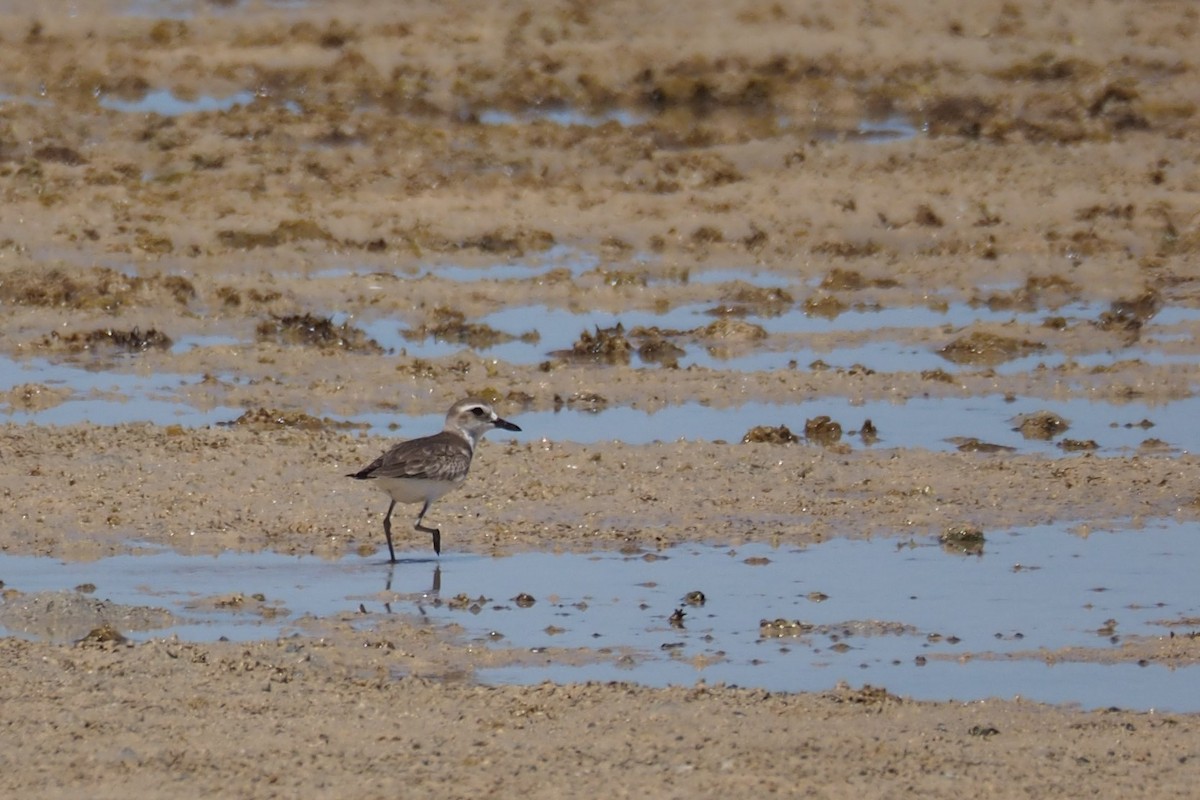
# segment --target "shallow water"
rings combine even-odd
[[[463,283],[491,280],[530,280],[545,276],[553,270],[567,269],[574,278],[601,268],[603,261],[597,254],[564,244],[556,244],[546,250],[522,257],[484,265],[466,266],[453,262],[435,262],[403,273],[411,277],[431,277]],[[664,277],[647,274],[647,283],[716,284],[737,281],[768,288],[786,285],[790,282],[788,277],[779,273],[748,268],[729,267],[702,270],[690,268]],[[345,267],[314,270],[309,276],[315,279],[353,275],[370,275],[373,269]],[[653,262],[655,258],[645,253],[635,253],[627,261],[634,266]]]
[[[677,440],[738,442],[753,426],[785,426],[802,438],[806,420],[826,414],[843,426],[842,442],[855,447],[908,448],[947,451],[958,448],[957,437],[972,437],[1019,451],[1061,456],[1064,451],[1058,445],[1064,438],[1095,441],[1100,453],[1111,455],[1140,448],[1147,440],[1157,439],[1167,447],[1186,452],[1200,451],[1200,428],[1193,423],[1200,413],[1200,399],[1191,398],[1159,406],[1131,402],[1119,404],[1078,399],[1059,401],[1023,398],[1010,402],[1000,395],[962,398],[917,398],[903,402],[873,401],[854,404],[844,398],[819,398],[785,405],[755,402],[719,409],[692,401],[651,411],[618,406],[597,411],[532,411],[508,415],[525,431],[517,440],[532,438],[583,443],[618,441],[633,444]],[[368,414],[352,417],[378,433],[387,433],[392,425],[399,424],[400,435],[439,429],[443,416],[435,414],[405,417],[388,414]],[[1052,440],[1026,439],[1015,427],[1014,416],[1048,410],[1065,418],[1072,427]],[[857,431],[868,418],[878,430],[878,439],[868,445],[850,431]],[[508,439],[510,434],[492,434],[492,440]]]
[[[131,605],[165,607],[178,616],[176,624],[135,638],[176,634],[191,640],[259,639],[294,633],[305,618],[351,614],[363,629],[388,613],[419,613],[435,624],[458,623],[469,639],[491,648],[538,652],[547,648],[588,649],[595,658],[581,666],[565,666],[546,655],[546,663],[482,670],[477,677],[489,683],[534,683],[544,680],[628,680],[658,686],[709,681],[789,691],[829,689],[840,681],[878,685],[914,698],[963,700],[1019,695],[1044,702],[1200,711],[1195,669],[1060,662],[1049,665],[1040,657],[1009,659],[1009,655],[1075,646],[1105,649],[1132,635],[1164,636],[1182,619],[1200,615],[1192,568],[1200,554],[1200,526],[1168,523],[1146,529],[1074,535],[1062,524],[988,533],[982,556],[963,556],[944,550],[931,540],[836,540],[806,548],[688,544],[654,553],[522,554],[501,558],[451,552],[436,561],[418,550],[397,566],[355,556],[336,561],[264,553],[185,556],[162,550],[79,563],[0,554],[0,581],[21,592],[68,591],[82,583],[95,584],[94,597]],[[212,608],[211,598],[235,593],[261,593],[275,617]],[[801,636],[763,636],[761,620],[792,619],[817,627]],[[486,598],[473,610],[450,608],[449,597]],[[704,605],[688,605],[682,598],[691,591],[704,592]],[[524,592],[535,599],[523,608],[512,599]],[[670,616],[683,608],[682,628],[671,625]]]
[[[98,104],[103,108],[125,113],[146,114],[154,114],[166,117],[173,117],[196,112],[226,111],[238,106],[250,105],[257,97],[253,91],[240,91],[224,97],[216,97],[209,95],[201,95],[193,99],[187,100],[177,97],[170,89],[156,89],[147,92],[138,100],[124,100],[113,97],[101,97]]]
[[[1021,397],[1010,401],[999,394],[978,397],[918,398],[894,402],[882,400],[859,402],[841,397],[807,399],[788,404],[753,402],[719,409],[694,401],[651,410],[622,406],[592,410],[561,409],[512,413],[525,430],[517,440],[544,439],[582,443],[620,441],[632,444],[678,440],[738,442],[752,427],[785,425],[802,437],[806,419],[827,415],[843,427],[842,442],[855,447],[914,447],[940,451],[954,450],[962,436],[1021,451],[1063,456],[1059,443],[1065,439],[1094,441],[1100,454],[1111,455],[1136,450],[1152,439],[1158,446],[1184,452],[1200,452],[1200,398],[1190,397],[1157,406],[1139,402],[1113,403],[1083,399],[1055,400]],[[180,389],[204,383],[201,375],[135,373],[91,370],[41,359],[15,360],[0,357],[0,393],[31,382],[74,391],[67,400],[44,410],[18,410],[0,403],[0,420],[21,424],[64,425],[83,423],[113,425],[140,422],[193,427],[232,422],[245,410],[221,404],[217,396],[211,404],[196,405],[180,399]],[[379,412],[354,415],[345,419],[378,434],[409,436],[441,428],[441,414],[405,415]],[[1050,410],[1067,420],[1070,429],[1050,440],[1027,439],[1015,428],[1017,415]],[[853,434],[869,418],[878,431],[878,438],[868,443]],[[337,417],[323,409],[307,409],[312,414]],[[179,347],[201,346],[198,342],[183,341]],[[222,376],[222,381],[237,382],[236,376]]]
[[[543,121],[564,127],[598,127],[609,122],[615,122],[624,127],[631,127],[644,123],[645,117],[630,111],[621,109],[614,109],[596,114],[591,114],[567,107],[531,109],[516,114],[499,110],[486,110],[479,113],[478,120],[481,124],[511,126]]]
[[[891,115],[880,119],[869,119],[861,122],[856,131],[856,140],[871,143],[884,143],[908,140],[927,132],[924,126],[918,127],[908,117],[901,115]]]
[[[712,369],[754,371],[806,366],[819,359],[833,367],[863,366],[878,372],[917,371],[940,369],[950,372],[978,371],[979,365],[955,363],[945,358],[939,350],[973,323],[1012,323],[1040,325],[1049,311],[995,311],[984,305],[956,302],[941,307],[901,306],[878,309],[850,309],[830,319],[793,307],[776,314],[747,314],[744,321],[760,326],[768,335],[804,335],[875,332],[879,339],[845,346],[773,349],[769,337],[761,347],[736,348],[732,355],[723,355],[721,349],[709,349],[720,341],[676,341],[686,352],[676,360],[679,367],[699,366]],[[716,317],[710,313],[716,303],[685,304],[665,311],[575,311],[538,305],[507,308],[472,320],[515,338],[537,333],[536,341],[514,340],[479,349],[480,354],[513,364],[535,364],[546,360],[553,351],[570,350],[582,333],[622,325],[627,333],[637,327],[657,327],[664,330],[692,331],[712,323]],[[1173,356],[1156,348],[1160,344],[1191,335],[1170,328],[1198,320],[1200,311],[1177,307],[1145,327],[1141,345],[1093,352],[1071,357],[1048,349],[997,364],[997,374],[1014,374],[1042,366],[1053,368],[1073,360],[1087,367],[1105,366],[1124,359],[1139,358],[1149,363],[1192,363],[1194,355]],[[345,315],[333,315],[334,323],[351,322],[387,349],[426,359],[448,356],[469,348],[461,343],[436,339],[410,340],[402,334],[409,326],[397,319],[352,320]],[[1072,324],[1098,319],[1107,308],[1106,304],[1073,302],[1052,312]],[[927,328],[926,342],[904,344],[888,336],[899,330],[909,333]],[[659,367],[634,355],[630,359],[635,366]],[[534,269],[525,265],[508,269]]]
[[[0,419],[17,424],[67,425],[85,422],[103,425],[112,425],[136,422],[150,422],[163,425],[174,424],[193,427],[237,419],[243,410],[215,403],[201,408],[180,400],[179,390],[184,386],[203,383],[203,376],[168,373],[148,373],[111,370],[94,370],[70,364],[56,363],[40,358],[17,360],[0,355],[0,393],[21,385],[32,383],[71,390],[73,394],[63,402],[46,409],[33,411],[14,409],[0,403]],[[184,339],[176,347],[199,346]]]
[[[681,439],[739,441],[752,426],[781,424],[802,433],[805,420],[826,414],[849,432],[871,419],[880,437],[869,445],[848,434],[841,440],[853,446],[906,447],[947,450],[958,446],[957,438],[972,438],[1026,452],[1062,455],[1062,439],[1094,441],[1101,455],[1128,452],[1151,440],[1178,451],[1200,451],[1200,398],[1194,396],[1155,406],[1081,399],[1051,401],[1019,396],[1011,402],[998,394],[984,396],[861,401],[846,396],[775,405],[753,401],[716,410],[698,401],[654,409],[624,407],[521,413],[522,424],[533,437],[585,443],[616,440],[634,444]],[[726,350],[686,335],[675,338],[685,351],[677,366],[729,371],[793,371],[808,377],[810,369],[872,370],[878,373],[941,371],[952,374],[981,371],[981,366],[951,363],[939,350],[972,324],[1012,322],[1037,326],[1051,313],[1076,326],[1096,321],[1108,308],[1106,303],[1078,301],[1035,311],[995,310],[983,304],[932,298],[927,305],[851,308],[831,318],[811,315],[793,303],[777,314],[750,314],[745,318],[771,334],[764,342]],[[148,423],[199,426],[234,421],[245,409],[224,405],[219,384],[209,393],[196,390],[205,377],[198,374],[149,374],[134,355],[103,364],[0,356],[0,393],[34,382],[72,391],[68,399],[43,410],[25,410],[0,403],[0,421],[46,425]],[[516,364],[537,364],[572,346],[582,332],[621,324],[687,331],[712,323],[714,303],[688,303],[662,311],[577,311],[533,305],[505,308],[474,320],[511,336],[536,335],[473,351],[485,357]],[[1200,309],[1167,305],[1143,326],[1136,345],[1069,355],[1051,349],[1003,362],[992,369],[1005,376],[1069,365],[1090,370],[1133,359],[1156,365],[1195,365],[1194,352],[1173,352],[1172,343],[1190,342],[1200,318]],[[553,269],[568,269],[575,277],[599,267],[600,257],[573,247],[558,245],[524,258],[483,267],[430,264],[420,273],[468,283],[482,278],[511,279],[535,278]],[[440,359],[469,349],[463,344],[429,338],[412,342],[403,335],[413,321],[390,318],[359,318],[336,312],[331,321],[355,325],[386,348],[410,356]],[[364,413],[348,418],[377,433],[423,433],[441,427],[441,416]],[[1017,414],[1051,410],[1071,422],[1069,431],[1048,441],[1027,440],[1012,428]],[[763,287],[789,288],[787,276],[748,268],[720,267],[688,276],[693,282],[747,281]],[[180,337],[170,349],[175,355],[202,348],[238,346],[240,339],[217,331]],[[822,334],[821,345],[772,344],[782,334],[802,343]],[[651,371],[667,368],[633,354],[631,364]],[[979,287],[980,292],[1009,292],[1017,285]],[[310,414],[337,417],[329,408],[305,408]],[[354,271],[325,271],[306,276],[311,279]],[[219,383],[238,383],[237,375],[218,375]],[[849,344],[839,344],[838,332],[848,334]]]

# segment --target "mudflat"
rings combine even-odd
[[[0,357],[9,376],[0,390],[4,554],[86,562],[157,545],[184,554],[269,551],[332,558],[381,552],[384,499],[343,478],[401,437],[433,432],[378,423],[441,414],[458,396],[482,394],[526,431],[483,443],[467,486],[433,507],[447,549],[499,557],[532,551],[661,553],[694,542],[805,547],[838,538],[908,539],[1049,523],[1122,530],[1160,521],[1195,525],[1200,508],[1189,426],[1157,423],[1155,412],[1194,400],[1200,365],[1200,190],[1195,42],[1200,16],[1191,3],[689,3],[558,4],[102,2],[71,6],[17,1],[0,10]],[[598,795],[710,796],[747,792],[836,797],[1190,796],[1198,777],[1197,716],[1144,709],[1083,710],[979,693],[968,701],[920,702],[862,683],[811,694],[707,684],[656,689],[631,683],[482,685],[475,671],[516,656],[407,617],[362,622],[329,615],[298,636],[249,642],[193,642],[104,625],[75,642],[0,638],[0,794],[25,797]],[[1148,408],[1125,447],[1048,412],[1000,426],[947,423],[911,446],[860,407],[967,400]],[[627,409],[652,416],[685,407],[732,412],[755,402],[777,410],[732,436],[713,436],[700,421],[679,440],[631,441],[620,426],[593,441],[543,434],[521,419]],[[1184,615],[1170,632],[1024,656],[1194,669],[1196,625]],[[19,608],[53,622],[87,591],[30,607],[20,574],[1,574],[0,621]],[[550,335],[551,320],[583,312],[663,319],[647,325],[582,325],[564,342]],[[399,546],[428,556],[428,538],[397,526]],[[801,400],[829,406],[813,418],[783,418]],[[138,408],[114,422],[88,408]],[[881,325],[839,325],[851,315],[878,315]]]

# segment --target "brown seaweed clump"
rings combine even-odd
[[[1014,429],[1020,432],[1026,439],[1047,441],[1069,429],[1070,425],[1068,421],[1055,413],[1047,411],[1042,411],[1018,416],[1013,420],[1016,425]]]
[[[842,426],[825,414],[805,421],[805,437],[809,440],[824,446],[828,446],[834,444],[840,440],[842,433]]]
[[[505,342],[511,341],[517,337],[484,324],[467,322],[464,312],[444,306],[438,306],[431,312],[429,320],[418,328],[402,332],[403,337],[410,341],[419,341],[430,338],[440,341],[463,344],[475,349],[486,349]],[[535,342],[541,338],[536,331],[525,334],[520,337],[523,341]]]
[[[255,328],[259,342],[275,342],[285,345],[298,345],[316,347],[323,349],[338,349],[353,352],[380,354],[386,351],[375,341],[368,337],[360,329],[345,323],[336,326],[331,319],[306,313],[302,315],[273,316],[270,320],[262,322]]]
[[[745,353],[749,344],[766,339],[768,335],[764,328],[756,324],[730,317],[721,317],[708,325],[691,331],[692,336],[704,341],[707,352],[715,358],[722,359],[732,358]]]
[[[343,429],[363,426],[356,423],[341,422],[327,418],[319,418],[300,411],[284,411],[262,408],[257,408],[245,412],[235,420],[218,424],[261,430],[269,430],[288,429],[314,431],[330,429]]]
[[[1161,310],[1162,302],[1160,294],[1153,289],[1149,289],[1134,298],[1117,300],[1112,303],[1109,309],[1101,314],[1096,324],[1101,330],[1122,332],[1134,338],[1138,336],[1143,325]]]
[[[776,427],[764,426],[755,426],[742,437],[742,443],[791,444],[800,440],[785,424]]]
[[[551,355],[572,360],[614,364],[629,364],[633,348],[626,337],[623,325],[619,323],[611,328],[596,327],[594,333],[583,331],[570,350],[556,351]]]
[[[1055,308],[1078,297],[1081,290],[1076,283],[1062,276],[1050,275],[1048,276],[1028,276],[1023,285],[1008,292],[994,292],[983,298],[976,298],[971,301],[971,305],[985,305],[993,311],[1024,311],[1031,312],[1043,307]]]
[[[722,301],[736,309],[744,309],[743,315],[753,313],[763,316],[777,316],[794,304],[794,300],[791,294],[784,289],[776,287],[758,287],[742,281],[734,281],[723,294]]]
[[[684,349],[672,341],[670,337],[680,335],[679,331],[664,330],[657,327],[643,327],[639,326],[632,329],[629,333],[629,337],[638,341],[637,353],[640,359],[646,363],[656,363],[664,367],[673,368],[679,368],[678,360],[687,353]]]
[[[15,386],[10,390],[0,394],[0,404],[7,404],[12,410],[29,411],[40,411],[57,406],[66,401],[73,393],[71,389],[59,386],[52,387],[39,383],[27,383]]]
[[[858,432],[859,435],[864,444],[870,445],[876,443],[879,439],[878,430],[870,418],[865,419]]]
[[[992,366],[1042,350],[1046,347],[1042,343],[981,331],[975,331],[951,342],[940,349],[939,353],[948,360],[960,364],[971,364],[985,366]]]
[[[289,243],[311,241],[326,243],[332,242],[334,238],[329,232],[315,222],[305,219],[294,219],[280,222],[272,231],[221,230],[217,234],[217,238],[221,245],[230,249],[245,251],[263,248],[272,248]]]
[[[985,537],[982,529],[973,525],[960,524],[948,526],[939,536],[939,543],[945,552],[961,555],[982,555],[985,542]]]
[[[957,450],[961,452],[991,453],[1010,452],[1015,452],[1015,447],[987,442],[974,437],[965,437],[957,436],[955,437],[950,437],[946,440],[956,445]]]
[[[892,288],[898,286],[899,282],[892,278],[866,278],[857,270],[841,268],[833,268],[821,281],[820,288],[827,291],[857,291],[868,287],[883,288]]]
[[[730,319],[726,316],[714,322],[710,322],[702,328],[697,329],[696,333],[707,339],[718,339],[728,342],[757,342],[767,338],[767,330],[760,325],[738,319]]]
[[[46,270],[20,268],[0,275],[0,301],[16,305],[84,310],[102,310],[111,311],[136,304],[138,300],[153,302],[155,292],[165,292],[181,305],[186,305],[196,297],[196,289],[190,280],[182,276],[154,274],[145,277],[132,275],[106,267],[70,271],[56,267]]]
[[[847,305],[837,297],[832,295],[812,296],[804,300],[803,307],[805,316],[815,317],[833,320],[847,309]]]
[[[557,412],[564,408],[592,413],[599,412],[609,405],[608,399],[594,392],[577,392],[565,397],[555,393],[553,400],[553,408]]]
[[[759,636],[764,639],[773,638],[796,637],[805,636],[814,632],[817,628],[813,624],[800,621],[781,618],[771,620],[764,619],[760,621]]]
[[[938,381],[948,383],[955,383],[955,377],[941,368],[930,370],[925,370],[921,371],[920,376],[922,380],[933,381]]]
[[[101,267],[71,273],[58,267],[47,270],[17,269],[0,277],[0,300],[17,305],[79,309],[111,309],[130,304],[144,284],[144,279],[126,275],[113,269]]]
[[[515,230],[501,228],[465,238],[456,244],[463,249],[475,249],[484,253],[520,257],[524,256],[527,252],[544,252],[554,246],[556,242],[552,234],[544,230],[519,228]]]
[[[55,331],[42,338],[39,343],[42,347],[60,349],[75,353],[108,348],[126,352],[135,353],[153,349],[167,350],[174,344],[171,338],[153,327],[143,332],[139,327],[128,330],[105,328],[84,332],[61,334]]]
[[[125,644],[128,640],[115,626],[108,622],[106,622],[101,625],[91,630],[77,642],[81,645],[103,645],[107,644],[116,645]]]

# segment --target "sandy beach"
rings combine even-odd
[[[0,294],[2,555],[97,563],[151,548],[184,556],[265,552],[329,560],[383,556],[383,496],[343,478],[466,395],[482,395],[525,430],[484,442],[467,485],[431,510],[450,552],[507,559],[534,552],[668,555],[690,543],[801,549],[839,540],[898,543],[1043,525],[1132,536],[1147,525],[1200,525],[1193,428],[1180,413],[1200,382],[1200,185],[1195,42],[1200,16],[1189,2],[793,3],[488,3],[99,2],[77,5],[15,1],[0,11]],[[1197,713],[1123,707],[1088,709],[997,695],[984,685],[970,700],[914,701],[868,679],[810,694],[708,682],[659,688],[630,681],[495,685],[477,673],[530,658],[407,614],[305,618],[300,635],[203,642],[156,631],[158,608],[135,608],[71,642],[17,631],[51,630],[104,599],[82,588],[34,602],[21,573],[0,573],[0,795],[18,797],[720,796],[749,793],[817,797],[1190,797],[1200,776]],[[1170,630],[1016,654],[1013,660],[1189,670],[1197,665],[1196,618],[1169,608]],[[570,435],[622,411],[681,435]],[[396,544],[408,557],[432,557],[404,508]],[[1043,413],[994,425],[970,410],[1008,405]],[[586,314],[648,321],[580,325],[560,342],[561,319]],[[749,407],[767,410],[727,435],[705,426]],[[893,422],[921,402],[935,409],[929,432]],[[1095,419],[1055,419],[1053,405],[1095,409]]]

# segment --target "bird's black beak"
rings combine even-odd
[[[501,418],[497,418],[493,423],[494,427],[501,429],[513,431],[521,431],[522,429],[515,424]]]

